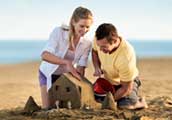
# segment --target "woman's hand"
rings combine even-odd
[[[81,80],[81,76],[77,73],[77,71],[74,67],[71,61],[65,60],[65,64],[67,68],[67,69],[73,76],[79,80]]]

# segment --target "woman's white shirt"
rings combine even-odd
[[[56,27],[52,32],[49,37],[49,39],[43,51],[47,51],[61,58],[65,58],[64,57],[69,47],[68,32],[69,31],[65,30],[61,27]],[[77,66],[86,66],[88,61],[88,57],[91,49],[91,42],[88,38],[82,37],[81,36],[79,43],[78,43],[76,48],[75,53],[73,64]],[[59,65],[50,63],[45,61],[42,61],[41,66],[40,64],[40,69],[46,77],[47,79],[47,90],[49,90],[51,88],[52,84],[51,79],[51,75],[58,69]]]

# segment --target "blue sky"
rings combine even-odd
[[[105,22],[111,22],[117,27],[120,34],[121,35],[128,39],[138,39],[136,40],[145,39],[172,39],[172,0],[0,0],[0,39],[26,39],[24,40],[33,39],[48,39],[49,34],[53,28],[60,25],[64,23],[68,24],[71,15],[74,9],[79,6],[83,6],[89,8],[93,12],[94,16],[94,22],[88,35],[88,36],[92,37],[94,34],[94,32],[98,25]]]

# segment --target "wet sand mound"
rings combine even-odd
[[[118,110],[99,109],[92,109],[88,110],[84,109],[54,109],[47,111],[40,110],[29,115],[28,114],[24,114],[23,109],[24,108],[18,108],[10,110],[1,110],[0,113],[0,118],[4,120],[21,120],[25,119],[29,120],[33,119],[46,120],[81,120],[85,119],[90,120],[108,120],[119,119],[138,120],[171,120],[172,118],[172,99],[168,97],[162,96],[164,97],[157,97],[149,101],[148,102],[149,107],[148,109],[136,110],[122,110],[116,109]]]

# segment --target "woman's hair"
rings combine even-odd
[[[106,38],[109,43],[113,42],[112,41],[112,37],[114,36],[118,36],[118,33],[116,27],[110,23],[104,23],[100,25],[97,29],[95,33],[96,40],[100,40],[101,39]]]
[[[69,33],[69,41],[72,42],[73,42],[74,32],[75,34],[74,26],[73,25],[73,21],[76,22],[77,22],[81,19],[93,19],[93,17],[92,13],[89,9],[79,6],[81,7],[77,7],[74,11],[71,17],[70,21],[70,25],[69,28],[70,26]]]

